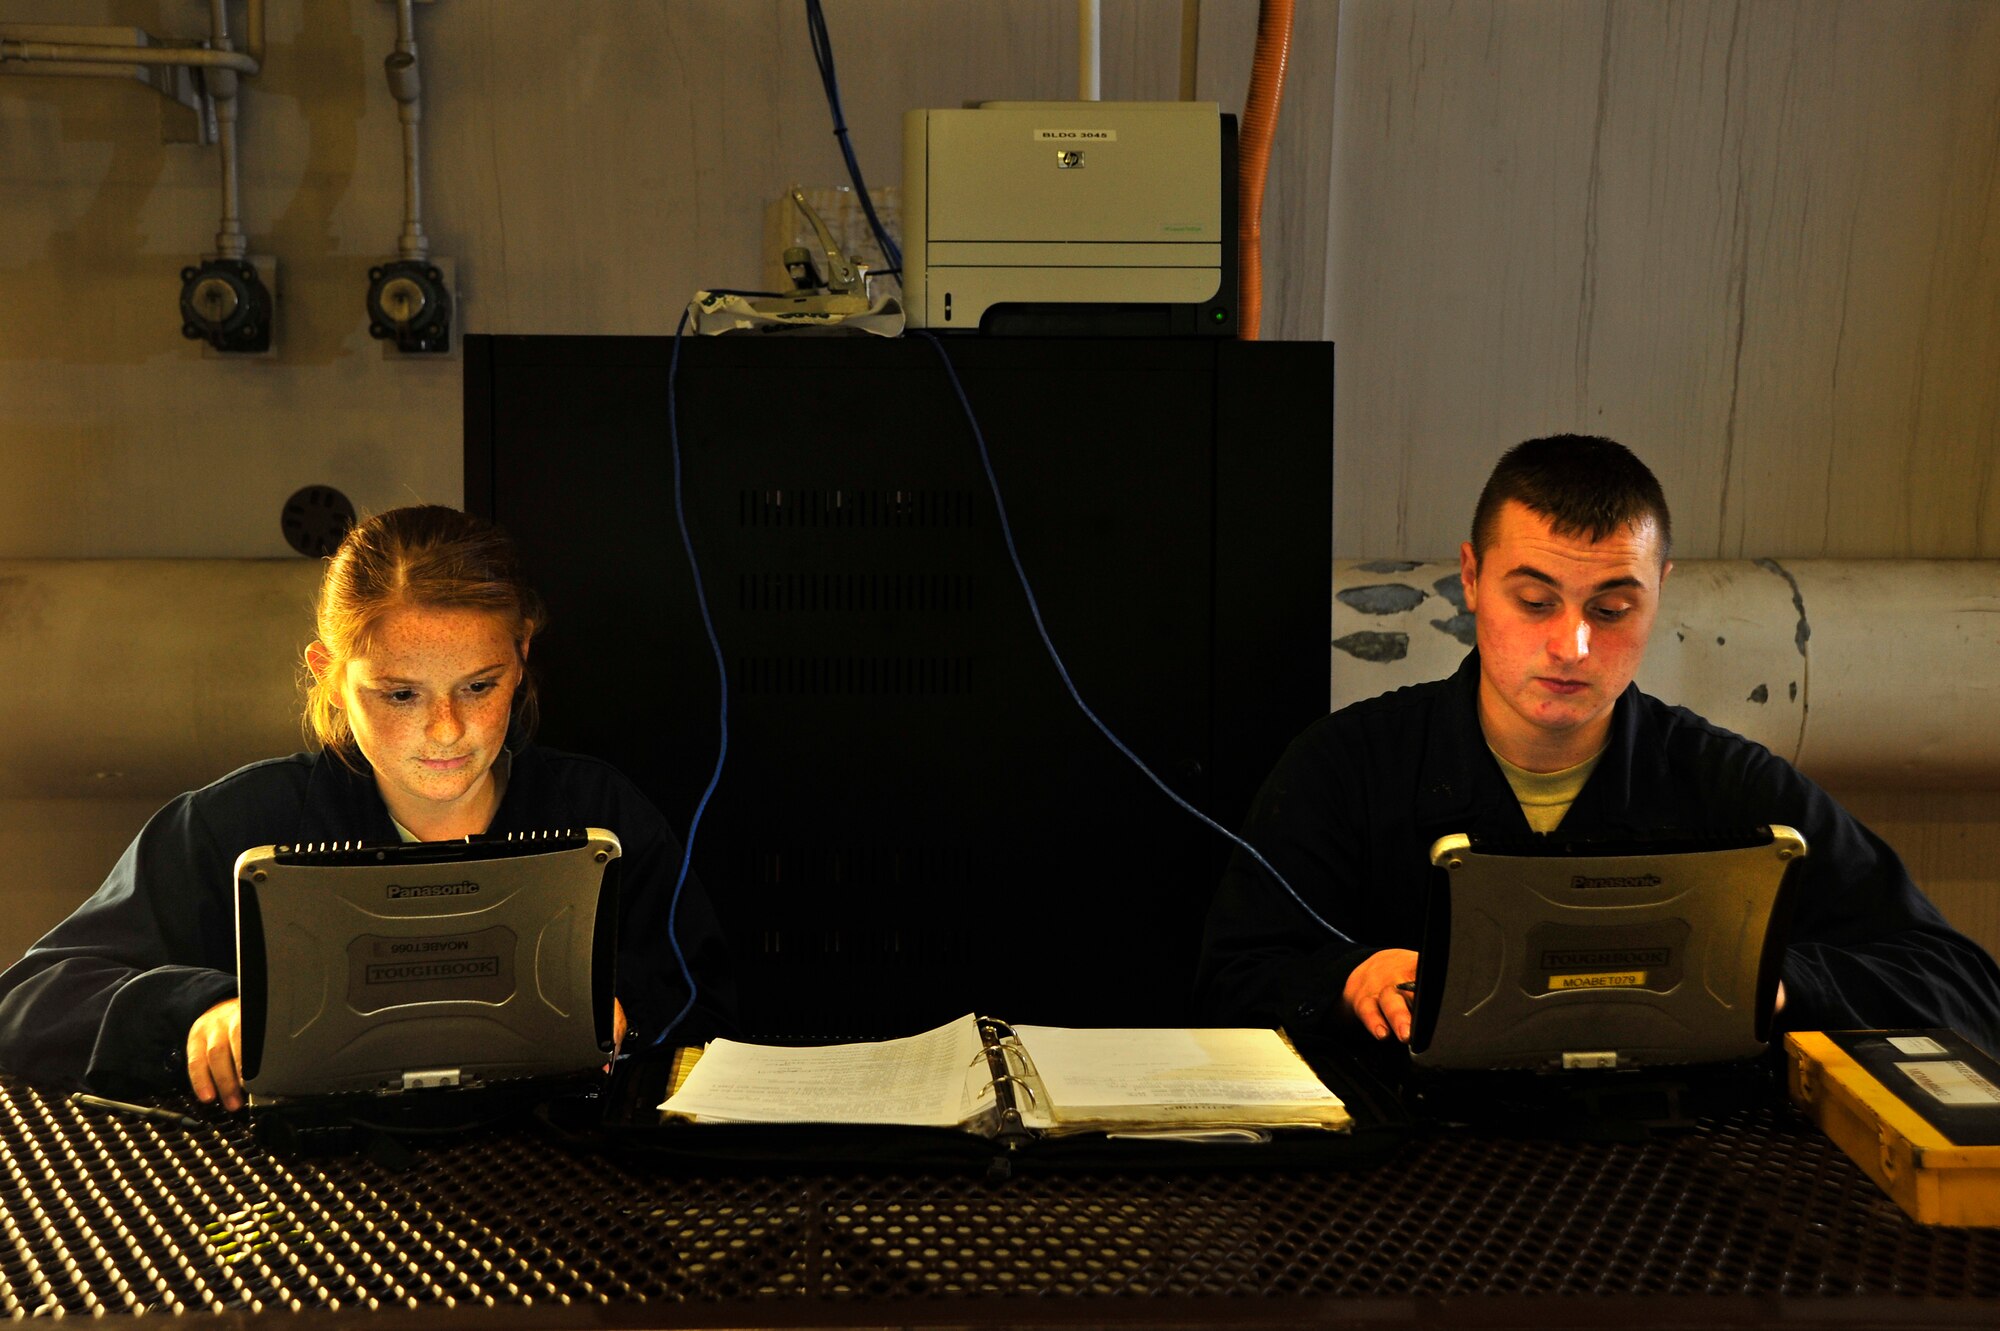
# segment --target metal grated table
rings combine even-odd
[[[418,1147],[404,1171],[359,1155],[304,1161],[271,1157],[236,1123],[182,1129],[79,1111],[54,1096],[0,1083],[0,1309],[12,1316],[155,1313],[264,1314],[322,1309],[389,1325],[412,1310],[480,1308],[482,1325],[509,1321],[498,1309],[538,1309],[524,1324],[653,1325],[756,1322],[1340,1321],[1515,1325],[1494,1310],[1526,1307],[1540,1321],[1668,1324],[1648,1309],[1699,1306],[1704,1325],[1807,1321],[2000,1324],[2000,1230],[1928,1230],[1912,1223],[1814,1129],[1778,1106],[1708,1121],[1688,1135],[1635,1144],[1543,1142],[1448,1134],[1417,1140],[1387,1166],[1349,1172],[1019,1175],[1003,1182],[944,1175],[694,1177],[568,1149],[528,1129],[476,1133]],[[1725,1295],[1704,1301],[1621,1300],[1629,1295]]]

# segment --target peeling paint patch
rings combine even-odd
[[[1796,579],[1775,560],[1767,558],[1754,560],[1755,566],[1778,575],[1786,581],[1792,593],[1792,601],[1798,617],[1795,633],[1795,646],[1802,657],[1806,656],[1806,645],[1810,638],[1811,632],[1801,592]]]
[[[1405,584],[1375,584],[1348,589],[1337,593],[1337,600],[1364,615],[1387,615],[1403,613],[1414,608],[1428,597],[1421,589]]]
[[[1686,633],[1683,631],[1676,631],[1676,635],[1677,641],[1685,642],[1686,638]]]
[[[1476,644],[1475,625],[1475,616],[1468,612],[1462,612],[1447,619],[1431,620],[1432,627],[1453,637],[1466,646],[1472,646]]]
[[[1792,681],[1789,686],[1789,701],[1796,702],[1798,697],[1799,687],[1797,681]]]
[[[1463,612],[1467,609],[1465,600],[1463,582],[1459,576],[1451,575],[1437,580],[1433,585],[1434,591],[1453,605],[1458,611]]]
[[[1360,571],[1372,574],[1392,574],[1408,572],[1419,566],[1417,561],[1410,561],[1386,559],[1376,559],[1357,566]]]
[[[1768,686],[1761,683],[1751,691],[1748,697],[1748,701],[1759,704],[1764,704],[1768,702],[1769,694]]]
[[[1404,659],[1407,655],[1409,639],[1407,633],[1397,632],[1359,631],[1333,640],[1332,646],[1360,660],[1375,663],[1387,663]]]
[[[1718,636],[1716,639],[1716,646],[1722,646],[1726,645],[1726,638],[1722,636]]]

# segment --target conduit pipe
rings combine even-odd
[[[54,75],[95,75],[99,71],[76,66],[177,66],[229,71],[252,76],[260,72],[264,46],[264,0],[248,0],[246,19],[246,50],[237,52],[223,39],[208,48],[0,40],[0,61],[51,62],[55,67],[36,72]],[[226,17],[221,13],[223,0],[211,0],[212,37],[226,37]]]
[[[222,174],[223,208],[216,244],[218,257],[241,261],[248,252],[248,243],[241,224],[238,159],[237,154],[238,71],[230,66],[222,65],[210,69],[208,76],[208,88],[214,105]],[[229,32],[226,0],[211,0],[212,52],[226,55],[233,53]],[[257,72],[258,62],[252,59],[252,73]],[[253,0],[253,8],[259,8],[262,0]]]
[[[405,197],[405,210],[396,259],[369,268],[370,286],[365,300],[371,337],[392,341],[401,352],[441,355],[450,352],[453,304],[446,275],[447,263],[430,261],[428,239],[422,221],[420,130],[423,112],[421,71],[412,0],[396,0],[397,38],[395,49],[385,58],[384,67],[389,90],[397,105],[402,132]]]
[[[51,62],[55,67],[36,72],[58,75],[84,74],[85,70],[62,67],[66,65],[149,65],[194,67],[252,75],[260,73],[261,61],[251,53],[195,47],[127,46],[0,40],[0,60]]]
[[[399,245],[400,259],[420,262],[428,258],[428,240],[423,228],[420,167],[421,81],[412,0],[397,0],[398,39],[395,51],[384,60],[390,93],[397,103],[402,128],[404,152],[405,214]]]
[[[1765,745],[1823,783],[1849,789],[2000,789],[2000,561],[1677,560],[1638,680],[1642,689]],[[1472,640],[1472,618],[1464,612],[1456,562],[1336,561],[1332,613],[1331,705],[1336,707],[1409,684],[1443,677],[1458,667]]]
[[[211,31],[208,48],[188,47],[0,40],[0,60],[43,62],[37,73],[96,76],[101,66],[108,77],[138,66],[169,66],[203,69],[220,151],[222,179],[222,214],[216,240],[218,257],[239,262],[247,253],[247,239],[242,229],[237,152],[238,76],[259,74],[264,50],[264,0],[248,0],[246,15],[246,51],[235,51],[229,36],[226,0],[210,0]]]
[[[1260,336],[1261,310],[1261,218],[1270,158],[1284,85],[1293,19],[1293,0],[1261,0],[1256,50],[1239,142],[1238,338],[1256,341]]]

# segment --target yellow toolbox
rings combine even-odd
[[[2000,1068],[1991,1055],[1952,1031],[1941,1030],[1798,1032],[1786,1035],[1790,1096],[1909,1216],[1926,1225],[2000,1226]]]

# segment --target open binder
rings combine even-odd
[[[659,1108],[668,1119],[699,1125],[841,1125],[955,1130],[1014,1146],[1033,1139],[1088,1134],[1190,1141],[1263,1141],[1282,1129],[1345,1130],[1353,1126],[1346,1107],[1276,1031],[1232,1028],[1096,1029],[1020,1026],[969,1015],[920,1035],[874,1043],[795,1047],[714,1041]]]

